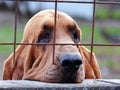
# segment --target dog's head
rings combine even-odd
[[[35,60],[39,60],[39,65],[40,66],[32,64],[39,69],[38,71],[34,71],[35,75],[31,76],[29,76],[29,79],[31,79],[31,77],[40,77],[36,79],[38,79],[48,82],[81,82],[84,78],[85,75],[84,75],[83,61],[77,45],[59,45],[60,44],[71,44],[80,43],[81,32],[78,26],[74,20],[69,16],[66,14],[61,12],[57,12],[56,19],[56,27],[55,24],[55,12],[52,10],[47,10],[40,12],[30,19],[31,20],[27,23],[24,34],[24,39],[28,40],[29,43],[40,43],[40,44],[44,43],[49,44],[53,44],[55,41],[55,44],[59,44],[57,45],[38,45],[34,46],[35,48],[34,52]],[[26,74],[24,78],[25,79],[27,79],[28,78]],[[30,75],[29,70],[27,74]],[[54,47],[54,51],[53,49]],[[54,56],[53,54],[54,52]]]
[[[80,29],[76,23],[71,17],[64,13],[60,12],[57,11],[56,17],[56,21],[55,18],[55,11],[51,10],[45,10],[38,13],[30,19],[26,25],[24,32],[22,43],[39,43],[36,45],[20,45],[16,51],[16,60],[17,64],[13,66],[14,70],[11,70],[13,74],[11,79],[23,79],[36,80],[48,82],[57,82],[70,83],[81,82],[83,81],[85,77],[90,76],[90,78],[95,78],[94,70],[93,70],[91,65],[87,65],[86,63],[89,63],[90,56],[90,52],[85,48],[81,46],[75,45],[74,44],[80,43],[81,34],[81,30]],[[5,67],[7,67],[8,63],[10,63],[12,56],[10,56],[6,62]],[[6,69],[4,69],[5,73]],[[43,45],[46,44],[48,45]]]

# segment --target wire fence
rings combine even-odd
[[[7,43],[3,42],[0,42],[0,45],[13,45],[14,47],[13,51],[14,53],[14,60],[15,58],[15,52],[17,45],[53,45],[53,61],[54,59],[55,49],[55,45],[79,45],[90,46],[91,54],[90,61],[92,58],[92,53],[95,45],[96,46],[100,46],[98,47],[105,46],[120,46],[120,43],[114,43],[106,44],[102,43],[98,44],[94,43],[94,36],[95,32],[94,34],[95,26],[95,21],[96,17],[95,19],[96,5],[99,4],[107,4],[116,5],[120,5],[120,2],[114,1],[115,0],[107,1],[109,0],[104,1],[100,0],[93,0],[92,2],[90,1],[85,1],[83,0],[83,1],[67,0],[17,0],[13,1],[15,2],[15,9],[14,24],[14,41],[13,43],[5,42]],[[20,43],[16,42],[17,30],[17,25],[18,9],[18,2],[20,1],[25,1],[29,2],[27,1],[32,2],[30,1],[34,2],[32,1],[37,2],[45,2],[43,3],[49,2],[53,2],[55,6],[54,5],[55,9],[54,7],[55,12],[54,27],[54,42],[52,44],[46,43]],[[76,3],[80,4],[78,3],[89,4],[93,4],[93,9],[92,24],[92,30],[91,35],[90,39],[91,37],[90,43],[82,44],[61,44],[55,43],[56,33],[56,20],[57,22],[56,18],[57,12],[58,3]],[[12,1],[10,0],[5,0],[8,1]],[[15,63],[14,61],[13,63]]]

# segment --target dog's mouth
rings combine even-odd
[[[80,68],[78,71],[71,71],[73,70],[69,71],[67,71],[63,70],[60,66],[59,69],[56,65],[52,65],[49,69],[44,75],[44,78],[46,82],[59,83],[76,83],[80,82],[84,79],[84,75],[82,74],[84,74]]]
[[[84,80],[85,76],[84,69],[82,65],[80,67],[78,71],[71,71],[73,70],[69,71],[68,71],[61,69],[62,68],[56,65],[51,65],[49,68],[43,71],[38,71],[37,73],[33,73],[31,72],[27,74],[29,75],[27,75],[22,79],[29,80],[37,80],[45,82],[54,83],[80,83]]]
[[[78,76],[77,72],[64,72],[62,75],[62,77],[60,83],[77,83],[77,74]]]

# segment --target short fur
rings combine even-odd
[[[73,78],[75,78],[75,81],[70,81],[78,83],[81,82],[85,79],[97,79],[101,78],[101,73],[95,57],[94,53],[92,53],[92,58],[90,62],[91,53],[88,49],[83,46],[63,45],[56,45],[55,48],[54,62],[53,59],[53,46],[51,45],[19,45],[15,52],[15,60],[12,58],[14,57],[13,53],[8,57],[4,64],[3,75],[3,80],[23,80],[21,79],[34,80],[48,82],[64,82],[65,77],[69,77],[69,74],[66,75],[64,72],[61,72],[61,67],[59,57],[62,53],[67,52],[75,52],[80,54],[83,60],[83,64],[81,65],[79,70],[74,74],[73,73]],[[44,10],[40,12],[39,12],[30,19],[26,25],[24,30],[23,39],[21,42],[22,43],[37,43],[37,42],[39,35],[41,35],[44,30],[43,27],[45,25],[50,26],[52,33],[54,30],[54,18],[55,14],[53,10]],[[71,17],[64,13],[57,11],[56,33],[55,43],[64,44],[69,44],[67,43],[74,44],[74,42],[70,35],[70,34],[67,30],[67,28],[75,29],[78,31],[80,37],[80,39],[82,34],[80,29],[76,23]],[[53,43],[54,41],[53,34],[49,43]]]

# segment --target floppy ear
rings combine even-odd
[[[31,46],[33,45],[19,45],[15,52],[15,61],[14,58],[14,54],[12,53],[7,59],[4,63],[3,74],[2,79],[5,80],[11,80],[11,79],[15,80],[22,79],[24,73],[30,68],[31,68],[32,65],[34,61],[31,60],[35,60],[31,58],[33,58],[32,53],[32,47]]]
[[[22,58],[21,53],[23,53],[23,51],[25,47],[26,46],[20,45],[17,49],[15,53],[15,61],[14,58],[14,54],[13,53],[5,60],[4,64],[3,73],[3,77],[2,75],[3,80],[11,80],[15,69],[16,67],[16,65],[18,62],[17,58],[18,60],[21,56]]]
[[[35,50],[34,45],[33,46],[31,45],[19,45],[15,52],[15,60],[14,57],[14,53],[13,53],[8,57],[4,63],[4,65],[2,77],[3,80],[7,80],[16,79],[14,80],[18,79],[22,79],[24,73],[28,71],[32,66],[32,63],[33,65],[35,59],[32,59],[35,57],[33,57],[34,55],[33,54]],[[36,22],[40,21],[40,16],[38,15],[36,16],[35,16],[28,21],[25,27],[23,35],[23,39],[21,43],[35,43],[38,37],[37,37],[39,33],[40,26],[41,24],[39,26],[39,23],[33,24]],[[35,30],[37,31],[34,31]]]
[[[84,67],[85,67],[85,78],[90,79],[94,78],[97,79],[101,78],[102,77],[101,74],[97,61],[95,56],[93,52],[92,54],[92,58],[91,56],[91,53],[88,49],[83,46],[79,46],[79,50],[81,55],[82,55]],[[91,57],[91,61],[90,59]]]

